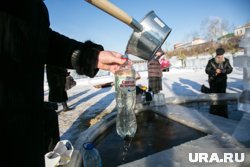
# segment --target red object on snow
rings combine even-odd
[[[163,57],[162,56],[159,60],[159,61],[161,65],[161,69],[165,69],[170,67],[171,63],[170,65],[170,61]]]

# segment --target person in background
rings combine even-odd
[[[208,79],[210,88],[209,93],[226,93],[227,81],[227,75],[230,74],[233,70],[233,69],[228,59],[224,57],[225,50],[222,48],[217,48],[216,51],[216,56],[210,60],[208,62],[205,71],[208,75]]]
[[[66,91],[70,89],[75,86],[76,86],[76,82],[72,76],[71,77],[70,72],[67,72],[66,76],[66,80],[65,89]]]
[[[204,93],[226,93],[227,83],[227,75],[231,73],[233,69],[228,59],[224,57],[225,50],[221,47],[216,49],[216,55],[215,57],[208,61],[205,71],[208,75],[208,79],[210,88],[207,88],[203,86],[203,89],[202,89]],[[210,106],[209,113],[212,114],[222,116],[228,118],[228,109],[227,102],[213,102]]]
[[[66,78],[68,73],[66,68],[50,65],[46,65],[47,81],[48,81],[49,91],[49,96],[48,98],[50,102],[52,102],[61,103],[63,107],[63,111],[68,111],[73,109],[71,108],[69,108],[67,104],[68,97],[66,89]]]
[[[163,56],[162,55],[159,59],[159,63],[160,61],[162,71],[167,71],[168,72],[171,65],[169,60],[167,59]]]
[[[150,90],[155,94],[159,93],[162,89],[162,76],[163,76],[160,62],[159,61],[160,57],[165,53],[161,50],[163,49],[159,49],[155,55],[155,57],[151,60],[148,63],[148,84],[149,90]]]
[[[99,69],[106,70],[113,72],[117,71],[126,60],[121,59],[122,55],[113,51],[104,50],[103,46],[90,41],[81,42],[67,37],[51,29],[49,19],[48,12],[43,0],[11,0],[0,2],[0,69],[4,72],[0,81],[0,106],[1,120],[0,129],[1,135],[0,142],[3,144],[1,148],[4,152],[0,159],[2,164],[6,164],[9,167],[45,167],[44,156],[48,147],[45,140],[47,133],[45,125],[51,125],[45,117],[44,104],[44,68],[45,64],[59,66],[69,69],[75,69],[79,75],[86,75],[90,77],[94,77]]]

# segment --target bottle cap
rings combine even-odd
[[[89,142],[85,143],[84,142],[83,146],[86,150],[90,150],[94,148],[94,147],[93,143]]]
[[[122,58],[120,59],[127,60],[128,60],[128,58]]]

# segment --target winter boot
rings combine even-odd
[[[202,85],[201,88],[201,92],[206,94],[211,93],[211,92],[210,88],[209,88],[204,85]]]
[[[66,102],[62,102],[63,110],[64,111],[68,111],[73,109],[74,108],[69,108]]]

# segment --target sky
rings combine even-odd
[[[170,34],[162,46],[163,50],[173,49],[173,44],[181,42],[187,42],[195,32],[201,33],[201,22],[210,17],[218,17],[228,22],[231,28],[243,25],[250,22],[250,0],[112,0],[111,2],[124,11],[129,15],[139,22],[142,20],[147,13],[153,10],[160,19],[172,29]],[[129,26],[95,7],[84,0],[45,0],[45,3],[48,9],[50,18],[50,24],[52,29],[60,33],[76,40],[84,42],[84,41],[89,40],[104,46],[105,50],[111,50],[119,52],[123,54],[126,48],[129,39],[134,30]]]

